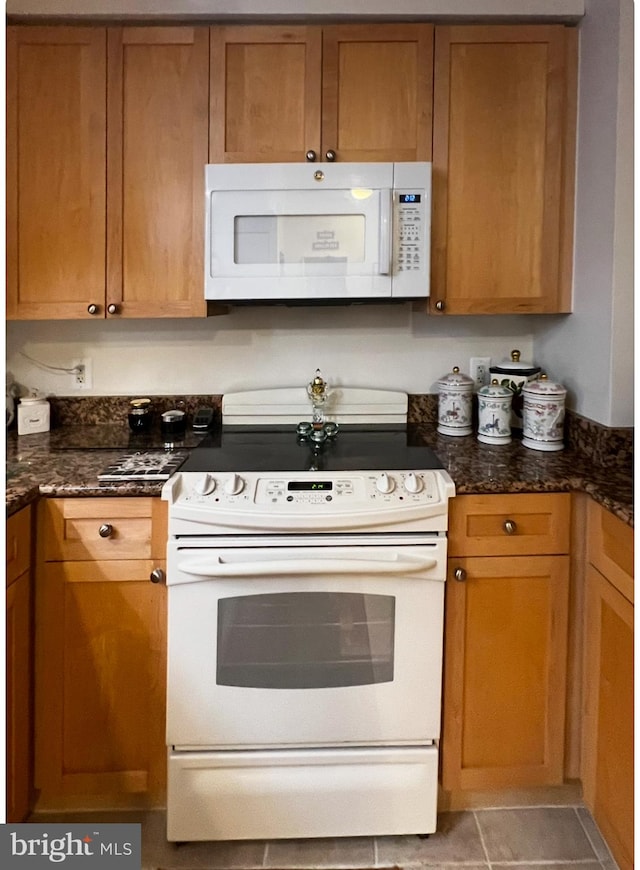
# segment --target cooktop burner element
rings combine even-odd
[[[99,480],[110,481],[124,481],[128,480],[143,481],[166,481],[181,466],[188,454],[185,450],[171,452],[159,451],[143,451],[124,455],[115,463],[107,468],[97,476]]]

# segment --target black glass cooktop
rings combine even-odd
[[[281,472],[305,470],[320,471],[392,470],[442,469],[442,464],[433,450],[422,443],[419,435],[409,433],[404,426],[396,428],[379,428],[373,425],[368,427],[341,427],[335,438],[328,439],[319,447],[298,438],[294,427],[285,430],[280,427],[224,427],[221,432],[207,436],[196,448],[192,449],[189,457],[181,467],[180,471],[223,471],[240,473],[244,471]]]

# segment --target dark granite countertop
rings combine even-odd
[[[526,448],[518,440],[503,446],[483,445],[473,436],[449,437],[438,434],[435,425],[430,423],[413,426],[413,434],[434,449],[455,483],[457,494],[584,491],[628,524],[634,525],[632,463],[619,467],[600,467],[584,454],[573,450],[547,453]],[[6,504],[7,517],[42,495],[55,497],[114,496],[159,496],[162,482],[100,482],[97,478],[98,473],[125,453],[138,449],[162,446],[162,437],[155,435],[143,442],[132,437],[126,426],[102,423],[98,425],[65,426],[47,433],[19,437],[13,431],[7,434]],[[189,431],[177,448],[188,449],[195,446],[202,436]]]

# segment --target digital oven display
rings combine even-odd
[[[288,491],[331,491],[333,487],[332,481],[289,481],[287,487]]]
[[[421,194],[409,193],[404,194],[399,194],[399,203],[421,203]]]

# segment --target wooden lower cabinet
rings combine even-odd
[[[33,764],[32,757],[33,670],[31,542],[31,509],[27,507],[8,519],[6,533],[6,776],[6,822],[13,823],[24,821],[31,809]]]
[[[634,855],[634,669],[633,530],[592,502],[589,511],[589,562],[587,566],[585,612],[584,717],[582,755],[582,777],[585,802],[591,811],[619,866],[624,870],[633,867]]]
[[[54,551],[51,535],[64,529],[68,547],[77,533],[89,543],[92,533],[98,541],[112,541],[111,559],[46,561],[39,564],[36,591],[37,644],[36,649],[36,786],[39,791],[37,810],[113,807],[150,807],[164,804],[166,776],[165,722],[166,651],[166,586],[150,582],[150,573],[165,563],[152,555],[157,545],[149,522],[149,538],[138,545],[148,558],[118,558],[119,543],[127,554],[132,535],[139,536],[139,522],[149,518],[158,499],[76,499],[50,500],[45,504],[41,552]],[[108,538],[101,538],[99,529],[107,524],[113,529]],[[78,511],[84,513],[83,522],[78,521]],[[137,509],[140,516],[130,516]]]
[[[442,787],[447,792],[511,789],[560,784],[563,778],[569,576],[568,529],[557,528],[568,523],[569,496],[534,495],[457,497],[452,506],[450,555],[446,591],[445,651],[442,752]],[[528,537],[535,555],[519,555]],[[491,549],[495,555],[472,555]]]

